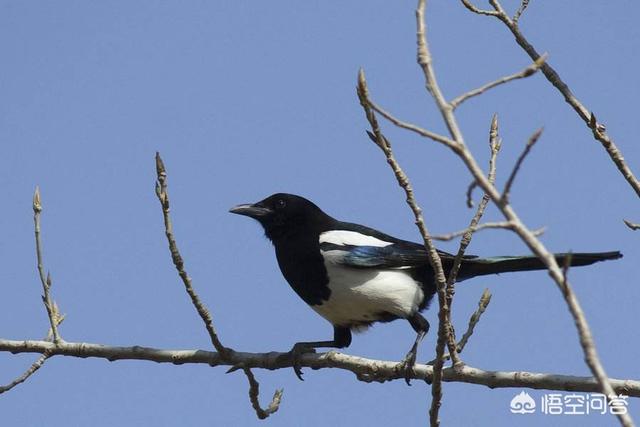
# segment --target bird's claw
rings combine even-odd
[[[317,351],[313,348],[299,345],[295,344],[292,349],[288,354],[291,358],[292,362],[292,366],[295,374],[299,380],[304,381],[300,363],[300,358],[303,354],[308,353],[314,353]]]
[[[398,366],[399,370],[404,371],[404,378],[407,385],[411,386],[410,382],[414,375],[414,367],[416,363],[417,353],[417,347],[414,345],[410,351],[407,354],[404,359],[400,362]]]

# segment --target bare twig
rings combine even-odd
[[[283,393],[283,389],[277,389],[274,394],[270,403],[266,409],[262,409],[259,402],[259,384],[256,380],[252,372],[249,368],[244,368],[243,370],[248,380],[250,386],[249,393],[250,400],[255,411],[259,419],[265,419],[278,410],[280,405]]]
[[[173,233],[173,229],[170,214],[170,202],[167,187],[167,176],[165,166],[158,152],[156,155],[156,170],[157,174],[156,189],[156,194],[161,204],[163,215],[166,235],[172,260],[175,266],[189,296],[193,304],[205,325],[211,341],[214,347],[224,358],[231,350],[223,346],[214,328],[211,314],[199,297],[195,291],[192,285],[191,279],[184,268],[184,261],[178,249]]]
[[[478,184],[491,198],[498,208],[509,222],[513,221],[513,230],[531,250],[544,263],[557,286],[562,289],[562,275],[557,263],[551,252],[537,239],[532,230],[527,228],[513,209],[502,197],[495,187],[487,179],[471,153],[462,140],[450,147],[462,160]],[[567,305],[575,323],[587,365],[600,383],[602,393],[608,395],[612,390],[605,372],[597,354],[589,326],[581,307],[574,295],[567,295],[563,292]],[[619,418],[629,419],[628,415],[619,415]],[[625,422],[625,426],[632,425]],[[452,121],[456,118],[452,116]]]
[[[37,263],[37,267],[43,290],[42,300],[46,309],[52,333],[54,344],[62,341],[57,328],[58,323],[57,318],[57,306],[52,300],[50,294],[50,290],[52,282],[49,272],[45,275],[43,262],[41,236],[40,215],[42,211],[42,207],[39,187],[36,186],[33,198],[34,223]]]
[[[474,180],[469,185],[466,192],[466,204],[468,208],[472,208],[474,205],[473,198],[473,192],[476,187],[477,187],[478,183]]]
[[[591,130],[595,139],[599,141],[619,171],[638,196],[640,198],[640,182],[633,173],[617,146],[607,133],[605,126],[597,122],[594,114],[577,99],[568,86],[561,78],[555,69],[547,62],[541,66],[541,70],[547,79],[562,95],[567,102]],[[532,60],[537,61],[541,56],[522,33],[517,24],[517,20],[512,20],[504,10],[498,0],[489,0],[495,11],[482,11],[470,5],[468,0],[461,0],[464,6],[471,11],[478,14],[494,16],[506,25],[515,38],[516,42],[529,56]]]
[[[258,353],[233,352],[226,361],[219,353],[203,350],[182,350],[160,349],[137,346],[129,347],[116,347],[84,342],[62,342],[56,345],[48,341],[12,340],[0,339],[0,352],[23,353],[43,353],[48,350],[53,355],[83,358],[101,358],[109,361],[126,360],[142,360],[179,365],[188,364],[202,364],[212,366],[240,366],[272,370],[293,367],[291,358],[284,357],[287,353],[276,352]],[[444,368],[442,377],[443,381],[471,383],[493,388],[502,388],[509,387],[589,392],[596,392],[601,390],[595,378],[556,374],[515,371],[510,372],[496,371],[487,371],[466,365],[459,370]],[[300,357],[300,366],[315,369],[341,369],[353,373],[363,380],[381,382],[403,379],[403,374],[397,371],[397,362],[370,359],[333,352],[326,353],[308,353]],[[640,381],[627,379],[610,379],[614,392],[640,398]],[[417,364],[413,373],[413,379],[432,381],[433,373],[432,366]]]
[[[565,288],[562,273],[554,257],[523,223],[513,209],[486,177],[473,156],[466,146],[455,117],[450,105],[446,103],[437,83],[432,65],[425,33],[424,12],[426,0],[419,0],[416,15],[417,19],[418,51],[418,62],[425,76],[425,86],[432,95],[440,111],[455,144],[447,144],[461,159],[473,176],[475,181],[491,199],[509,222],[513,222],[514,231],[532,251],[544,263],[557,286],[562,290],[568,308],[574,320],[587,365],[600,385],[600,389],[604,395],[612,394],[612,388],[601,362],[598,356],[590,329],[581,307],[574,294],[565,292]],[[431,426],[439,424],[438,415],[442,395],[439,374],[442,365],[440,362],[444,351],[437,351],[444,346],[444,339],[440,340],[440,334],[436,350],[436,362],[434,366],[434,380],[432,386],[432,403],[430,413]],[[619,414],[618,419],[626,426],[634,424],[628,414]],[[505,14],[496,0],[490,0],[491,4],[501,16]],[[591,126],[594,133],[603,132],[594,120]],[[534,61],[540,57],[536,54]]]
[[[451,310],[452,302],[455,291],[455,284],[459,270],[462,264],[463,257],[477,227],[490,200],[488,195],[484,194],[475,214],[471,220],[468,228],[461,239],[455,259],[447,280],[447,292],[446,290],[447,306],[449,306],[447,323],[451,326]],[[490,127],[489,138],[490,156],[488,178],[492,185],[495,181],[497,156],[501,146],[498,133],[498,121],[497,114],[494,114]],[[455,368],[460,366],[462,362],[457,355],[458,348],[455,342],[455,335],[452,328],[447,336],[449,349],[449,354]]]
[[[459,270],[461,265],[463,256],[466,249],[470,243],[473,233],[479,228],[479,222],[491,198],[486,194],[484,194],[475,214],[470,223],[467,229],[464,233],[451,271],[447,281],[448,291],[449,305],[451,301],[451,295],[453,291],[452,287],[455,282]],[[501,146],[498,134],[498,119],[495,113],[490,126],[489,138],[490,154],[488,178],[491,184],[495,182],[497,156]],[[510,228],[509,223],[506,223],[506,228]]]
[[[623,220],[626,226],[630,228],[630,229],[635,231],[636,230],[640,229],[640,224],[634,223],[625,219]]]
[[[518,25],[518,22],[520,18],[528,6],[529,4],[529,0],[522,0],[520,5],[516,12],[515,13],[512,19],[514,25]]]
[[[540,128],[529,138],[527,142],[523,151],[517,160],[507,180],[504,188],[502,193],[502,197],[504,201],[508,203],[509,199],[510,191],[516,176],[524,160],[530,152],[531,149],[535,144],[543,132],[543,128]]]
[[[465,93],[453,99],[450,103],[452,109],[456,109],[462,103],[470,98],[480,95],[488,90],[511,81],[528,77],[534,74],[539,70],[546,60],[548,54],[543,54],[540,58],[519,72],[511,75],[500,78],[492,82],[486,84],[480,87]]]
[[[490,222],[479,224],[475,226],[456,231],[451,233],[438,235],[433,235],[432,238],[433,240],[444,241],[450,241],[458,237],[462,236],[470,230],[474,232],[487,229],[511,229],[511,223],[504,221],[499,222]]]
[[[471,228],[474,233],[478,231],[489,229],[501,229],[512,230],[512,223],[505,221],[499,222],[491,222],[483,223]],[[438,235],[433,235],[432,238],[433,240],[444,241],[450,241],[456,238],[464,235],[469,229],[469,227],[464,229],[456,231],[451,233]],[[532,231],[532,234],[537,237],[541,236],[546,231],[546,227],[541,227]]]
[[[489,290],[485,289],[478,303],[478,307],[471,317],[469,321],[467,331],[466,331],[458,344],[458,351],[462,352],[472,334],[473,334],[475,326],[477,325],[482,315],[488,306],[490,302],[492,296]]]
[[[1,394],[10,390],[16,386],[24,382],[32,375],[38,370],[42,367],[45,362],[51,355],[51,354],[48,350],[44,350],[39,358],[19,377],[14,380],[10,383],[4,386],[0,386],[0,394]]]
[[[479,322],[481,316],[489,305],[491,298],[491,294],[488,289],[485,289],[478,303],[478,307],[471,316],[469,320],[468,327],[463,336],[457,345],[457,350],[460,354],[464,349],[468,341],[473,334],[475,327]],[[434,359],[426,363],[428,365],[432,365],[435,363],[435,359]],[[450,358],[450,354],[445,354],[443,359],[447,360]]]
[[[461,0],[464,6],[471,11],[478,14],[490,16],[494,16],[498,15],[496,11],[480,9],[474,5],[468,0]]]
[[[5,386],[0,386],[0,394],[9,391],[16,386],[24,382],[44,365],[45,361],[52,355],[50,350],[44,350],[39,358],[20,376]],[[56,325],[57,327],[64,321],[65,315],[59,315],[57,304],[53,303]],[[49,328],[45,341],[53,341],[53,329]]]
[[[184,268],[184,262],[182,257],[179,252],[173,233],[173,229],[170,214],[170,202],[167,187],[167,176],[166,169],[159,153],[156,153],[156,170],[157,174],[156,193],[162,207],[165,229],[165,233],[167,238],[172,259],[175,266],[189,296],[193,304],[205,325],[207,331],[210,337],[211,342],[222,358],[226,360],[234,354],[233,350],[224,346],[219,339],[214,327],[212,317],[209,311],[201,300],[192,286],[191,279]],[[272,401],[267,410],[260,409],[258,398],[259,385],[252,372],[248,368],[244,370],[250,384],[250,389],[249,393],[252,405],[256,412],[258,418],[262,419],[267,417],[278,409],[283,390],[277,390]]]
[[[370,108],[377,112],[398,127],[412,131],[422,136],[443,144],[450,147],[455,147],[455,142],[446,137],[431,131],[422,128],[416,125],[399,120],[378,105],[369,98],[368,97],[367,101]]]
[[[434,272],[434,279],[438,293],[438,297],[440,305],[440,310],[439,314],[440,324],[446,322],[446,312],[448,309],[446,306],[446,279],[441,260],[430,236],[423,218],[422,210],[418,205],[414,196],[412,187],[408,177],[401,168],[394,156],[389,142],[381,132],[373,110],[369,101],[369,95],[367,85],[363,69],[360,69],[358,76],[358,80],[357,93],[361,104],[365,112],[367,118],[372,128],[374,139],[384,153],[388,163],[393,171],[400,187],[404,190],[406,197],[406,201],[414,215],[416,225],[423,239],[423,243],[428,255],[428,260]],[[438,334],[438,341],[445,341],[448,328],[441,324]]]
[[[428,46],[426,34],[426,27],[424,15],[426,7],[426,0],[418,0],[418,5],[416,11],[417,61],[423,72],[425,79],[425,87],[435,100],[450,134],[455,143],[449,146],[457,152],[464,145],[461,132],[453,116],[453,109],[446,101],[438,85],[432,63],[432,58]],[[445,287],[438,286],[439,308],[439,319],[438,338],[436,344],[436,360],[433,366],[434,370],[434,375],[431,387],[432,400],[429,412],[430,416],[430,426],[439,427],[439,410],[442,399],[442,391],[441,378],[444,361],[444,343],[454,341],[449,339],[450,332],[448,318],[448,308]],[[455,348],[450,348],[450,353],[455,353]]]

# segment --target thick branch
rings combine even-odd
[[[48,350],[53,357],[57,355],[84,358],[101,358],[109,361],[126,360],[143,360],[161,363],[186,364],[207,364],[211,366],[240,366],[273,370],[292,367],[291,358],[285,357],[288,353],[273,352],[265,353],[232,352],[228,360],[224,360],[219,353],[202,350],[178,350],[160,349],[136,346],[130,347],[116,347],[90,343],[62,342],[56,345],[48,341],[27,340],[21,341],[0,339],[0,351],[15,353],[44,353]],[[507,388],[511,387],[567,391],[598,392],[600,389],[595,378],[576,376],[518,371],[508,372],[488,371],[464,365],[459,371],[448,367],[442,371],[442,380],[449,382],[462,382],[482,385],[492,388]],[[315,354],[305,354],[300,357],[300,366],[315,369],[335,368],[353,372],[362,380],[381,382],[393,380],[404,379],[404,373],[397,371],[397,362],[370,359],[333,352]],[[640,381],[632,380],[609,379],[616,393],[640,398]],[[412,378],[433,381],[433,367],[417,363]]]

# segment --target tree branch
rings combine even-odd
[[[57,328],[59,314],[57,306],[52,300],[50,294],[50,290],[52,283],[51,277],[48,272],[45,277],[42,252],[40,219],[40,215],[42,211],[42,207],[39,187],[36,186],[33,198],[34,224],[35,241],[36,245],[37,267],[43,290],[42,300],[46,309],[49,321],[54,343],[62,341]]]
[[[454,141],[446,137],[431,131],[422,128],[418,126],[398,119],[389,113],[369,98],[367,98],[368,106],[395,125],[401,128],[412,131],[420,135],[453,148],[455,145]]]
[[[384,153],[388,163],[393,171],[400,187],[405,191],[406,201],[414,215],[416,225],[422,237],[424,246],[428,256],[428,260],[434,272],[434,279],[438,294],[438,299],[440,304],[439,319],[438,342],[445,342],[448,331],[454,328],[449,325],[442,325],[447,322],[446,289],[446,278],[440,257],[433,243],[424,221],[422,210],[416,202],[411,184],[408,177],[401,168],[394,156],[389,142],[381,132],[377,120],[370,104],[367,83],[362,68],[358,75],[357,94],[373,132],[370,136]],[[455,353],[455,347],[451,350]]]
[[[470,223],[460,242],[458,251],[455,257],[453,265],[447,279],[447,287],[446,291],[447,305],[449,307],[447,323],[451,326],[451,309],[453,297],[455,293],[455,284],[462,262],[465,252],[481,219],[490,200],[488,195],[484,194]],[[489,138],[490,156],[488,178],[492,185],[495,181],[497,156],[501,145],[498,134],[498,122],[497,115],[494,114],[490,127]],[[455,333],[453,327],[449,332],[448,337],[449,357],[451,358],[454,368],[460,366],[462,362],[458,355],[458,346],[455,342]]]
[[[51,354],[48,350],[44,350],[39,358],[19,377],[14,380],[10,383],[4,386],[0,386],[0,394],[9,391],[16,386],[24,382],[32,375],[38,370],[42,367],[45,362],[51,355]]]
[[[278,389],[275,391],[271,401],[266,410],[261,408],[259,401],[259,385],[252,371],[248,368],[244,368],[243,370],[248,380],[250,386],[249,393],[249,397],[253,407],[259,419],[265,419],[278,410],[280,405],[283,393],[283,389]]]
[[[518,22],[520,18],[528,6],[529,4],[529,0],[521,0],[521,4],[515,13],[513,18],[512,19],[513,23],[518,26]]]
[[[219,353],[202,350],[172,350],[136,346],[130,347],[115,347],[91,343],[65,342],[56,345],[48,341],[14,340],[0,339],[0,351],[14,353],[43,353],[48,350],[53,355],[83,358],[101,358],[109,361],[126,360],[142,360],[179,365],[186,364],[206,364],[212,366],[240,366],[272,370],[292,367],[292,361],[280,352],[256,353],[235,352],[231,353],[228,360],[223,359]],[[491,388],[523,388],[589,392],[596,392],[600,390],[598,383],[594,378],[568,375],[515,371],[487,371],[466,365],[457,371],[452,368],[444,368],[442,378],[445,382],[461,382],[481,385]],[[316,369],[337,368],[354,373],[361,380],[371,382],[381,382],[404,379],[403,373],[397,371],[397,362],[370,359],[333,352],[324,353],[307,353],[300,357],[301,366]],[[615,392],[634,397],[640,397],[640,380],[609,379]],[[433,367],[418,363],[412,377],[419,380],[432,381],[433,375]]]
[[[434,99],[455,144],[447,144],[462,160],[478,184],[491,199],[509,222],[513,222],[513,230],[532,251],[546,266],[550,275],[562,293],[576,326],[585,361],[600,385],[600,391],[606,395],[612,394],[613,390],[596,350],[590,328],[575,294],[567,291],[570,286],[569,282],[564,280],[563,274],[554,257],[523,223],[513,209],[487,178],[466,146],[450,104],[446,102],[439,88],[432,65],[426,37],[424,15],[427,0],[419,0],[417,10],[418,62],[425,76],[425,86]],[[439,371],[440,365],[437,360],[434,367],[435,373],[432,389],[433,398],[430,413],[431,426],[439,426],[438,412],[441,401],[441,391],[439,387]],[[500,16],[510,21],[497,0],[489,0]],[[621,423],[626,426],[634,425],[629,414],[617,414]],[[594,132],[603,132],[593,118],[591,125]],[[437,352],[436,359],[441,359],[444,354]],[[535,61],[539,58],[536,52]]]
[[[472,335],[475,327],[478,323],[482,315],[488,306],[490,302],[491,298],[491,294],[488,289],[485,289],[478,303],[478,308],[472,315],[468,323],[468,327],[463,336],[457,345],[457,352],[461,353]],[[432,365],[436,362],[434,358],[432,361],[427,362],[427,365]],[[450,354],[445,354],[443,359],[447,360],[450,358]]]
[[[543,128],[540,128],[529,138],[522,153],[518,158],[507,180],[504,188],[502,193],[502,197],[505,202],[508,203],[510,192],[512,186],[516,176],[519,171],[522,164],[532,148],[538,140],[541,135],[543,131]]]
[[[162,209],[165,228],[165,233],[174,265],[194,306],[201,318],[209,335],[211,341],[214,347],[220,354],[224,356],[230,352],[231,350],[223,346],[214,328],[211,314],[199,297],[193,288],[191,279],[184,268],[184,261],[178,249],[173,233],[173,228],[170,216],[170,202],[167,187],[167,176],[164,164],[158,152],[157,151],[155,156],[157,177],[156,186],[156,194],[161,205]]]
[[[456,109],[461,104],[468,99],[482,94],[488,90],[511,81],[528,77],[534,74],[539,70],[546,60],[548,54],[544,54],[537,60],[519,72],[511,75],[500,78],[492,82],[486,84],[480,87],[465,93],[453,99],[450,103],[452,109]]]
[[[599,141],[619,171],[638,196],[640,198],[640,183],[631,170],[617,146],[606,132],[606,127],[596,121],[595,115],[576,98],[568,86],[562,79],[557,72],[549,63],[545,62],[541,67],[542,72],[550,83],[561,93],[565,100],[574,110],[592,132],[595,139]],[[493,16],[503,22],[515,37],[516,42],[529,56],[532,60],[536,61],[542,57],[522,33],[517,24],[517,19],[512,20],[504,10],[498,0],[489,0],[495,11],[482,11],[469,4],[468,0],[461,0],[464,6],[469,10],[477,14]]]
[[[489,229],[499,229],[512,230],[512,224],[506,221],[501,221],[499,222],[489,222],[483,223],[471,228],[474,233],[478,231]],[[469,229],[469,226],[467,228],[450,233],[446,234],[434,235],[432,237],[433,240],[444,241],[450,241],[456,238],[464,235]],[[546,231],[546,227],[541,227],[535,230],[532,230],[532,233],[537,237],[541,235]]]
[[[227,360],[235,352],[231,349],[223,346],[215,330],[210,312],[200,299],[192,285],[191,279],[184,268],[184,261],[178,249],[173,233],[173,229],[170,214],[170,202],[167,187],[167,175],[165,166],[158,152],[156,152],[156,170],[157,174],[156,193],[162,208],[166,235],[173,263],[195,308],[200,316],[210,337],[211,342],[223,359]],[[244,372],[248,379],[250,387],[249,394],[252,405],[259,419],[264,419],[278,410],[283,393],[282,389],[276,391],[269,407],[265,411],[260,407],[258,397],[259,385],[249,368],[243,367]]]

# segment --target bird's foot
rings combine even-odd
[[[399,364],[397,370],[404,371],[404,375],[405,381],[407,385],[412,386],[410,382],[414,375],[414,367],[416,363],[417,355],[417,344],[414,344],[403,360]]]
[[[306,343],[296,343],[293,347],[287,354],[288,359],[292,361],[292,366],[295,374],[299,380],[304,381],[302,375],[303,375],[300,364],[300,358],[303,354],[316,352],[315,348],[304,345]]]

